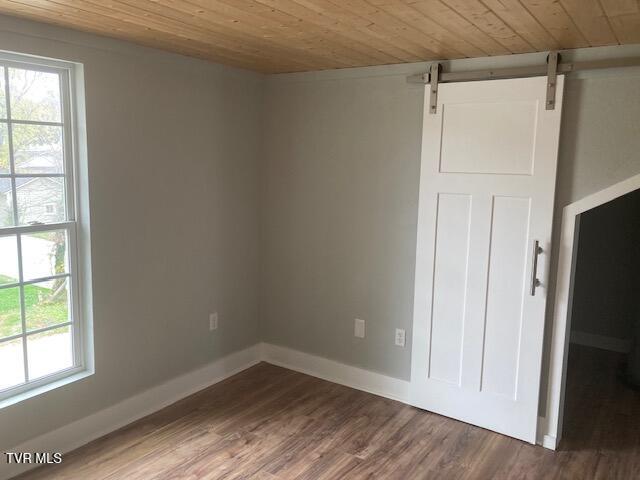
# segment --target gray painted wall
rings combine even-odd
[[[66,30],[0,17],[0,48],[84,63],[85,80],[92,238],[95,353],[96,373],[92,377],[0,410],[0,450],[90,414],[141,391],[258,341],[258,156],[263,80],[259,75]],[[220,329],[212,336],[208,330],[208,314],[215,309],[220,313]]]
[[[640,191],[636,191],[596,208],[581,215],[574,285],[572,320],[571,330],[626,340],[631,340],[635,322],[640,322],[640,301],[637,296],[640,291]]]
[[[425,64],[416,64],[285,75],[268,77],[266,94],[265,159],[262,177],[262,249],[261,325],[263,340],[406,379],[410,377],[410,347],[394,346],[394,328],[404,328],[411,339],[412,307],[423,87],[406,84],[405,75],[426,71]],[[622,69],[572,75],[566,82],[559,162],[555,235],[557,244],[561,209],[569,203],[640,172],[640,69]],[[544,53],[446,62],[455,71],[486,67],[512,66],[545,62]],[[633,46],[576,51],[563,55],[566,60],[640,54],[640,48]],[[545,411],[549,334],[551,329],[547,327],[541,398],[541,414]],[[367,320],[366,339],[353,337],[353,321],[356,316]],[[552,272],[557,258],[554,252]]]
[[[422,91],[419,87],[407,86],[404,74],[331,80],[297,81],[285,76],[268,82],[265,134],[266,155],[263,178],[263,270],[261,323],[264,340],[402,378],[409,376],[410,348],[395,347],[393,343],[395,327],[411,330],[415,248]],[[355,317],[366,319],[366,339],[356,339],[353,334],[353,321]]]

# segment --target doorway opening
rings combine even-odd
[[[574,244],[574,258],[572,298],[570,304],[570,339],[567,362],[563,436],[559,449],[573,451],[596,450],[606,455],[618,457],[639,448],[640,439],[640,190],[635,190],[582,213],[577,218],[578,234]]]

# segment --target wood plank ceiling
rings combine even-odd
[[[269,73],[290,72],[496,55],[606,45],[640,43],[640,0],[0,0],[0,13],[21,17],[100,34],[233,66]]]

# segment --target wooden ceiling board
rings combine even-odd
[[[211,43],[215,39],[219,48],[225,51],[227,56],[239,55],[257,59],[277,65],[287,53],[286,48],[279,51],[273,51],[273,47],[264,45],[250,38],[234,36],[232,32],[219,31],[214,33],[203,29],[199,26],[169,19],[149,10],[143,10],[126,2],[110,1],[105,2],[93,0],[82,1],[72,0],[56,0],[58,4],[66,7],[73,6],[77,13],[89,14],[102,22],[108,22],[115,25],[122,23],[135,29],[144,24],[144,28],[183,44],[187,48],[191,46],[199,48],[206,52],[211,50]],[[309,58],[288,58],[286,62],[295,65],[299,68],[306,68],[313,64]]]
[[[628,43],[640,43],[640,1],[636,0],[601,0],[604,11],[607,16],[619,43],[623,44]]]
[[[514,31],[529,43],[535,49],[539,51],[558,49],[559,46],[557,42],[549,33],[523,5],[517,0],[483,0],[484,4],[506,23],[512,27]]]
[[[394,2],[396,3],[389,4],[389,0],[370,0],[372,4],[377,6],[388,14],[420,31],[430,32],[432,38],[442,44],[450,45],[459,55],[467,57],[477,57],[486,55],[484,51],[453,31],[446,28],[422,13],[411,4]]]
[[[244,2],[237,0],[229,2],[210,0],[205,2],[174,0],[160,0],[152,2],[159,5],[168,6],[182,12],[210,23],[221,22],[225,29],[234,29],[247,37],[252,34],[257,34],[263,41],[264,47],[274,43],[284,47],[291,52],[306,52],[332,59],[337,63],[350,65],[356,62],[373,61],[373,57],[360,52],[357,45],[347,39],[328,37],[325,30],[312,25],[305,31],[301,31],[296,27],[300,20],[277,10],[270,9],[268,13],[260,15]],[[150,0],[133,0],[141,4],[149,3]],[[295,50],[290,47],[296,45]]]
[[[448,0],[446,3],[466,19],[507,49],[513,53],[523,53],[532,51],[533,47],[515,32],[506,24],[492,11],[479,0]]]
[[[600,0],[607,15],[610,16],[617,16],[630,15],[640,13],[640,6],[636,0]]]
[[[439,0],[410,0],[411,5],[425,16],[432,19],[453,32],[458,36],[465,39],[484,52],[484,56],[510,54],[509,50],[503,46],[466,19],[460,14]]]
[[[561,0],[561,4],[572,19],[578,29],[590,44],[605,45],[612,45],[618,43],[615,35],[609,21],[602,8],[599,0]]]
[[[558,0],[520,0],[524,7],[528,9],[536,19],[550,34],[559,44],[563,48],[575,48],[591,46],[579,30],[574,21],[569,15],[566,10]]]
[[[593,46],[640,43],[640,0],[0,0],[0,13],[98,34],[241,68],[267,73],[278,73],[509,54]]]
[[[355,18],[340,6],[325,0],[259,0],[262,3],[277,7],[298,15],[302,18],[312,22],[316,22],[332,31],[340,32],[344,35],[363,41],[380,54],[388,57],[391,63],[398,63],[418,61],[419,56],[411,53],[406,49],[389,40],[392,35],[388,33],[377,33],[369,29],[370,22],[360,17]]]
[[[257,69],[267,71],[272,68],[277,71],[278,66],[272,67],[271,63],[264,60],[249,58],[219,46],[202,48],[195,42],[181,39],[172,35],[159,35],[154,31],[140,27],[125,25],[114,26],[108,19],[82,11],[78,12],[66,9],[63,14],[56,6],[48,5],[44,7],[34,6],[35,2],[28,4],[17,1],[10,0],[0,4],[0,12],[6,4],[11,4],[12,9],[22,17],[39,21],[45,16],[48,23],[68,27],[72,25],[74,29],[94,33],[98,33],[115,38],[128,40],[143,45],[171,51],[185,55],[210,60],[221,63],[242,68]]]
[[[291,0],[259,0],[261,4],[276,9],[276,8],[291,15],[334,33],[338,38],[343,37],[347,38],[358,45],[360,49],[375,57],[377,61],[382,63],[391,62],[403,62],[397,54],[402,56],[402,52],[388,46],[384,41],[380,42],[377,38],[369,38],[364,36],[355,29],[347,25],[339,19],[331,17],[320,10],[313,9],[314,4],[306,4],[302,1],[298,2]]]
[[[459,58],[462,54],[448,45],[443,44],[437,41],[426,32],[417,29],[398,19],[381,9],[364,0],[336,0],[332,3],[337,3],[350,13],[352,17],[360,17],[370,22],[369,30],[384,31],[404,45],[413,53],[418,55],[421,58]]]

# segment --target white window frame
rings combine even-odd
[[[24,281],[20,235],[16,235],[19,277],[18,282],[1,286],[2,289],[25,285],[66,276],[69,280],[69,318],[67,322],[26,332],[24,289],[20,289],[22,332],[2,339],[2,343],[22,337],[26,382],[0,391],[0,408],[4,407],[93,374],[92,338],[88,338],[91,328],[81,289],[83,272],[88,272],[90,268],[79,263],[88,261],[79,238],[79,228],[88,231],[88,225],[81,225],[78,178],[79,160],[78,104],[84,105],[84,99],[78,97],[78,72],[78,65],[74,63],[0,51],[0,66],[4,67],[7,118],[0,121],[6,124],[9,138],[10,174],[0,174],[3,178],[38,177],[60,177],[65,179],[65,222],[18,226],[16,182],[12,182],[13,211],[15,227],[0,227],[0,234],[5,235],[25,234],[44,231],[63,230],[67,232],[67,255],[68,273]],[[11,119],[8,77],[8,69],[12,67],[58,74],[60,79],[61,122],[17,121]],[[63,150],[64,170],[63,174],[52,174],[16,173],[14,166],[11,123],[28,123],[61,126],[63,130]],[[73,365],[69,368],[32,380],[28,378],[27,336],[62,327],[70,325],[72,337]]]

